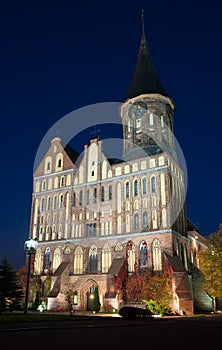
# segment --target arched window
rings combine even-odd
[[[138,230],[139,228],[139,217],[138,213],[135,213],[134,216],[134,230]]]
[[[73,196],[73,205],[75,208],[76,204],[76,193],[74,191]]]
[[[46,190],[46,181],[45,179],[42,183],[42,191]]]
[[[94,203],[96,203],[97,199],[97,188],[94,188],[94,194],[93,199],[94,197]]]
[[[61,256],[60,249],[58,248],[56,248],[53,255],[53,272],[57,269],[61,262]]]
[[[45,200],[44,196],[41,200],[41,211],[44,211],[45,209]]]
[[[44,268],[46,270],[48,270],[50,267],[50,249],[51,248],[47,247],[45,253]]]
[[[137,196],[138,194],[138,182],[137,178],[134,182],[134,196]]]
[[[126,232],[130,232],[130,215],[126,215]]]
[[[109,200],[112,200],[112,185],[110,185],[109,188]]]
[[[51,199],[50,195],[47,199],[47,210],[50,210],[51,208]]]
[[[89,205],[90,201],[90,191],[91,190],[87,189],[86,194],[86,205]]]
[[[129,192],[130,194],[129,190],[130,192],[129,187],[129,183],[128,180],[125,184],[125,197],[128,198],[129,198]]]
[[[42,258],[41,249],[38,247],[37,247],[35,256],[34,267],[34,272],[36,275],[40,275],[41,269],[41,256]]]
[[[150,182],[151,180],[151,191],[152,193],[156,192],[156,180],[155,176],[152,176]]]
[[[139,250],[139,261],[140,267],[143,267],[148,266],[148,255],[147,244],[144,240],[140,243]]]
[[[74,255],[74,274],[82,274],[83,272],[83,251],[82,247],[78,246],[75,250]]]
[[[160,243],[159,239],[155,238],[152,244],[152,249],[153,265],[153,269],[156,270],[162,270],[162,260],[161,245],[161,241]]]
[[[135,248],[132,242],[130,242],[132,241],[128,242],[126,249],[126,256],[128,264],[128,272],[134,272],[135,268]]]
[[[147,185],[146,178],[143,178],[142,183],[142,188],[143,194],[146,194],[147,192]]]
[[[80,190],[79,197],[79,206],[82,206],[82,196],[83,198],[82,190]]]
[[[144,212],[143,215],[143,227],[144,229],[148,228],[148,216],[147,212]]]
[[[105,198],[105,193],[104,186],[102,186],[101,189],[101,201],[104,202]]]
[[[59,206],[61,209],[63,205],[63,201],[64,197],[62,193],[60,196]]]
[[[98,255],[97,248],[96,246],[92,246],[90,249],[89,254],[89,272],[96,273],[98,272]]]
[[[107,273],[111,265],[111,250],[109,245],[107,244],[105,244],[102,250],[102,273]]]
[[[65,184],[65,178],[63,175],[60,179],[60,187],[63,187]]]

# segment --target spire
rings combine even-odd
[[[141,14],[142,24],[142,35],[140,45],[137,62],[136,66],[131,83],[126,94],[125,99],[132,98],[137,96],[141,94],[157,93],[162,95],[167,96],[167,94],[158,77],[153,64],[145,35],[144,28],[144,12],[142,9],[142,16]]]

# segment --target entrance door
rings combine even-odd
[[[86,294],[87,302],[87,311],[91,311],[92,313],[93,309],[93,305],[94,293],[95,288],[94,285],[91,285],[88,290]]]

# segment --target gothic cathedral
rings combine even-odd
[[[122,160],[114,160],[108,159],[103,149],[103,140],[96,136],[87,141],[81,156],[55,135],[47,152],[34,172],[30,232],[30,238],[37,239],[38,245],[35,256],[34,274],[39,275],[43,286],[50,275],[50,289],[47,294],[47,310],[68,310],[67,295],[71,296],[76,310],[92,310],[92,293],[98,288],[101,307],[110,311],[118,309],[124,301],[115,286],[115,278],[126,265],[128,276],[137,270],[152,269],[160,272],[166,262],[173,272],[172,295],[171,306],[176,313],[194,313],[195,297],[192,272],[190,266],[198,268],[198,251],[204,246],[202,236],[196,227],[186,217],[184,174],[179,164],[174,142],[174,102],[167,94],[156,73],[143,30],[134,74],[120,109],[120,116],[122,124],[123,150]]]

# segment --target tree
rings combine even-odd
[[[199,253],[199,258],[200,268],[204,276],[203,283],[206,291],[212,299],[213,303],[213,311],[216,312],[216,298],[222,298],[222,228],[216,232],[209,235],[206,239],[205,243],[207,248],[203,250]]]
[[[97,312],[95,313],[99,312],[100,308],[99,294],[98,290],[98,286],[95,286],[94,294],[93,303],[93,311]]]
[[[11,310],[15,309],[19,309],[21,307],[23,295],[21,286],[18,282],[18,279],[16,273],[11,265],[6,258],[2,260],[2,262],[0,266],[0,313],[8,308],[9,306]]]
[[[155,302],[162,304],[160,305],[168,306],[171,300],[171,281],[172,277],[166,271],[160,272],[155,272],[151,270],[147,269],[145,271],[133,274],[129,279],[126,285],[126,290],[127,300],[145,300],[143,299],[150,300],[155,300]]]

